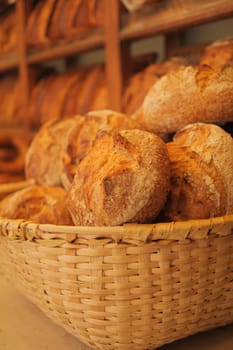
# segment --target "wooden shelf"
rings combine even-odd
[[[120,36],[121,41],[130,41],[153,35],[154,35],[176,31],[193,26],[226,18],[232,16],[233,12],[233,1],[225,0],[164,0],[154,12],[140,17],[139,15],[133,15],[128,25],[121,29]]]
[[[53,44],[33,50],[29,50],[27,56],[27,61],[29,64],[33,64],[41,62],[47,60],[55,59],[69,56],[86,52],[104,47],[104,36],[102,30],[96,30],[92,32],[88,32],[88,34],[80,38],[75,38],[67,40],[63,40]]]
[[[16,53],[13,53],[9,54],[5,54],[0,56],[0,72],[5,72],[18,67],[19,59],[18,60],[18,55]]]

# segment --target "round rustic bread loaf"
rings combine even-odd
[[[166,219],[176,221],[180,220],[208,218],[233,213],[233,140],[231,136],[221,128],[212,124],[197,123],[185,127],[174,136],[173,141],[167,144],[171,165],[171,189],[164,211],[164,215]]]
[[[57,187],[33,186],[26,188],[18,191],[5,197],[0,203],[0,217],[11,219],[20,219],[29,220],[35,223],[47,224],[68,225],[73,225],[71,217],[67,209],[66,204],[66,198],[67,194],[64,189]]]
[[[27,179],[34,178],[37,184],[48,186],[61,186],[61,175],[63,172],[64,163],[63,165],[64,151],[67,146],[69,134],[70,134],[74,127],[82,123],[84,119],[83,115],[61,120],[53,120],[46,123],[40,128],[30,145],[26,155],[25,166],[25,174]]]
[[[110,133],[104,132],[99,135],[92,148],[79,165],[68,195],[68,207],[72,216],[73,220],[76,225],[89,225],[93,226],[104,225],[118,225],[129,222],[134,222],[141,223],[150,222],[154,220],[164,205],[169,190],[170,172],[169,160],[166,145],[158,136],[148,132],[134,129],[135,130],[125,130],[114,133]]]
[[[159,132],[172,133],[191,123],[202,122],[207,122],[224,124],[224,123],[233,119],[233,65],[225,65],[214,69],[206,65],[197,67],[189,66],[186,67],[182,66],[170,72],[157,81],[149,91],[145,98],[142,106],[142,110],[144,115],[144,121],[148,131]]]
[[[126,115],[122,113],[117,112],[110,110],[99,110],[90,112],[86,115],[82,123],[77,124],[73,129],[69,136],[63,159],[64,165],[63,173],[61,177],[62,183],[64,188],[68,190],[75,175],[77,166],[85,156],[90,149],[99,131],[109,131],[114,130],[116,131],[126,129],[133,129],[139,126],[138,122],[134,121]]]

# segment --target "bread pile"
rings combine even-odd
[[[34,47],[46,44],[55,40],[73,37],[71,36],[84,35],[89,29],[103,26],[104,19],[103,8],[103,0],[74,0],[70,1],[64,0],[43,0],[38,2],[37,2],[30,14],[27,25],[27,42],[29,46]]]
[[[71,224],[89,226],[111,226],[129,223],[151,223],[195,219],[206,219],[233,213],[233,138],[221,125],[233,119],[233,87],[232,64],[233,57],[229,48],[232,44],[231,40],[207,47],[201,59],[206,63],[195,66],[178,64],[175,69],[163,73],[148,92],[139,109],[146,128],[135,118],[126,114],[107,110],[94,111],[67,118],[54,119],[44,123],[35,136],[27,152],[25,164],[26,179],[34,179],[36,188],[32,187],[29,194],[30,198],[27,202],[35,206],[34,189],[36,194],[44,188],[62,191],[65,195],[59,205],[56,200],[49,201],[49,206],[58,205],[62,211],[68,210]],[[10,217],[11,213],[16,212],[20,202],[24,203],[26,194],[22,192],[12,200],[5,198],[4,208],[15,206],[15,210],[0,211],[0,216]],[[42,222],[44,216],[37,211],[37,215],[29,215],[28,220]],[[167,132],[170,138],[167,142],[159,136],[160,132]],[[50,223],[58,223],[50,213]],[[219,49],[220,60],[216,54],[216,45]],[[227,55],[222,54],[223,47],[227,48]]]
[[[41,223],[47,222],[56,224],[92,226],[112,226],[127,223],[149,223],[208,218],[233,213],[233,140],[231,135],[215,124],[197,123],[191,124],[176,132],[172,141],[165,143],[157,134],[143,130],[129,117],[109,110],[105,110],[65,119],[51,121],[45,124],[35,136],[27,152],[25,167],[26,179],[34,179],[35,185],[7,196],[0,208],[0,216],[17,219],[25,219]]]

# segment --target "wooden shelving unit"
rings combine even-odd
[[[38,48],[40,49],[29,50],[27,54],[27,60],[28,64],[34,64],[53,59],[61,58],[86,52],[104,47],[104,36],[102,30],[96,30],[86,34],[84,37],[76,39],[59,41],[58,43],[52,44],[46,47]]]
[[[0,56],[0,73],[13,69],[18,69],[21,86],[21,96],[26,112],[30,96],[30,92],[33,86],[35,79],[33,71],[33,65],[49,60],[70,57],[101,48],[105,48],[105,60],[106,74],[109,94],[109,101],[111,109],[121,110],[121,99],[125,73],[130,69],[131,60],[130,51],[131,44],[136,40],[151,36],[155,36],[161,34],[165,35],[167,45],[179,45],[180,32],[194,26],[226,18],[233,17],[233,2],[229,0],[164,0],[159,2],[157,7],[151,12],[142,14],[124,14],[124,21],[121,21],[120,8],[120,0],[104,0],[105,10],[105,23],[103,28],[91,31],[81,38],[74,38],[71,40],[62,40],[37,49],[29,49],[26,44],[25,32],[27,20],[29,15],[32,4],[32,0],[16,0],[16,6],[18,41],[17,52],[10,54]]]
[[[1,56],[0,59],[0,73],[3,72],[5,72],[14,69],[18,67],[19,61],[18,54],[16,53],[12,53],[10,54],[6,54]]]
[[[132,20],[129,19],[128,24],[120,30],[120,41],[131,41],[145,37],[182,30],[198,25],[230,17],[233,15],[233,1],[225,0],[184,0],[180,1],[174,0],[163,0],[154,12],[143,16],[135,15]]]

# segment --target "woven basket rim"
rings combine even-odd
[[[156,240],[164,240],[181,241],[185,239],[194,240],[217,236],[225,236],[233,234],[233,214],[206,219],[179,221],[155,223],[151,224],[127,224],[116,226],[71,226],[47,224],[38,224],[21,219],[14,220],[0,217],[0,236],[5,236],[13,240],[33,241],[34,240],[62,239],[68,242],[72,242],[77,238],[82,237],[86,239],[106,238],[116,242],[132,242],[140,244]],[[35,184],[35,179],[6,184],[0,184],[0,194],[4,194],[22,189]]]
[[[147,242],[158,240],[162,240],[181,241],[187,239],[194,240],[203,239],[207,239],[211,237],[218,237],[227,236],[233,234],[233,214],[229,215],[207,219],[193,220],[165,223],[143,224],[125,224],[121,226],[71,226],[47,224],[37,224],[29,221],[0,218],[0,236],[5,236],[12,240],[30,241],[57,240],[64,240],[67,242],[73,242],[76,238],[95,239],[109,239],[115,242],[132,242],[140,244]]]

